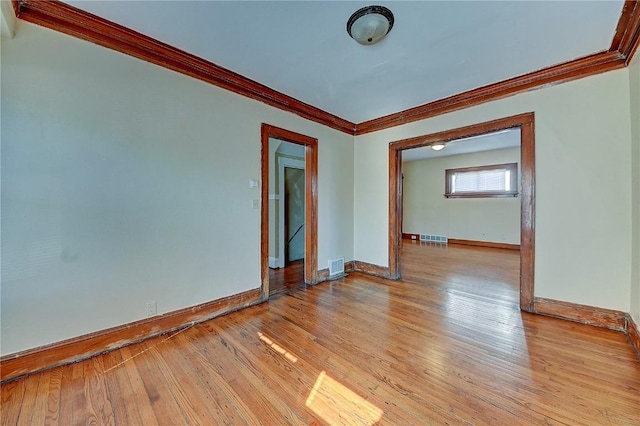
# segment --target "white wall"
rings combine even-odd
[[[633,58],[631,65],[628,69],[630,85],[630,107],[632,147],[630,156],[632,171],[632,266],[630,300],[631,298],[631,314],[637,324],[640,324],[640,51],[638,51]]]
[[[631,249],[631,187],[629,91],[628,71],[623,69],[529,92],[436,117],[357,137],[355,149],[355,229],[354,253],[357,260],[388,266],[388,142],[533,111],[536,119],[536,209],[535,292],[536,296],[607,308],[629,311]]]
[[[520,147],[441,157],[403,163],[403,233],[444,235],[448,238],[514,244],[520,244],[520,198],[452,198],[448,199],[443,196],[445,187],[445,169],[511,163],[518,163],[518,172],[520,176]]]
[[[11,0],[0,0],[0,38],[13,38],[14,36],[16,20],[15,12]]]
[[[260,287],[260,210],[252,210],[252,200],[260,197],[260,188],[249,189],[249,180],[260,178],[260,128],[262,121],[319,139],[319,264],[322,269],[329,258],[340,256],[353,260],[353,137],[140,60],[21,21],[15,39],[2,41],[2,213],[1,353],[7,354],[144,318],[146,301],[156,300],[159,314]]]

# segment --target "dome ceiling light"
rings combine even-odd
[[[357,10],[349,19],[347,23],[347,31],[350,36],[359,43],[365,45],[375,44],[386,36],[392,29],[394,22],[394,17],[392,12],[387,8],[383,6],[372,5]]]

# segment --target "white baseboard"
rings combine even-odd
[[[280,261],[280,258],[274,257],[269,257],[269,267],[272,268],[280,268],[284,266]]]

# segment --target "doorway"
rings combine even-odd
[[[262,148],[261,235],[261,270],[263,299],[267,299],[275,290],[270,282],[283,282],[291,284],[301,280],[305,284],[316,284],[317,277],[317,139],[269,125],[263,123],[261,139]]]
[[[305,149],[304,145],[295,144],[274,138],[269,138],[269,150],[270,154],[269,165],[273,179],[269,180],[269,295],[273,296],[304,285],[305,232],[305,196],[306,192],[305,181]]]
[[[534,113],[528,113],[442,132],[396,141],[389,144],[389,173],[390,178],[389,197],[389,273],[390,277],[396,279],[400,278],[400,253],[402,241],[402,151],[413,148],[429,146],[458,139],[467,138],[493,132],[516,128],[520,130],[521,150],[521,175],[520,242],[520,279],[519,298],[520,310],[533,312],[534,266],[534,231],[535,227],[534,218],[535,191],[534,152]]]
[[[283,236],[285,240],[284,248],[285,262],[285,267],[289,266],[292,262],[304,261],[304,232],[300,232],[304,229],[304,215],[305,207],[304,203],[305,188],[304,184],[305,174],[304,168],[284,167],[284,223]]]

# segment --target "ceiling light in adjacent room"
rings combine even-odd
[[[350,36],[359,43],[365,45],[375,44],[386,36],[392,29],[394,22],[394,17],[392,12],[386,7],[374,5],[362,8],[355,12],[349,19],[347,23],[347,31]]]

